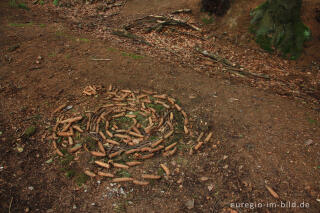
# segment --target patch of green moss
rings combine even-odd
[[[60,162],[60,163],[62,167],[66,167],[69,166],[72,161],[73,161],[74,157],[74,156],[66,152],[66,150],[63,150],[63,152],[65,152],[63,157],[61,157]]]
[[[123,169],[119,170],[116,174],[118,175],[116,176],[123,177],[131,177],[131,175],[127,170]]]
[[[23,134],[24,137],[28,138],[35,134],[36,131],[36,127],[32,125],[32,126],[27,127]]]
[[[82,144],[86,144],[88,149],[91,150],[91,151],[96,149],[96,142],[92,137],[88,136],[86,137],[81,138],[80,143]]]
[[[114,119],[115,122],[117,126],[121,129],[128,129],[133,123],[132,119],[128,117],[124,116]]]
[[[271,40],[272,40],[271,38],[267,36],[260,35],[256,37],[256,41],[262,49],[267,50],[265,51],[271,52],[273,51],[272,46]]]
[[[212,24],[214,22],[214,18],[211,16],[209,17],[205,17],[201,18],[201,21],[206,25]]]
[[[162,105],[161,104],[157,104],[147,103],[146,106],[147,107],[155,109],[158,114],[159,114],[164,111],[165,111],[166,108]]]
[[[75,183],[79,186],[81,186],[87,182],[90,178],[90,177],[83,173],[78,173],[80,174],[76,174],[75,181]]]
[[[131,57],[131,58],[136,60],[137,59],[142,59],[143,57],[143,56],[132,53],[130,53],[122,52],[122,55],[125,56]]]
[[[311,32],[309,28],[302,23],[300,16],[301,5],[301,1],[276,1],[270,2],[268,1],[252,11],[251,15],[252,15],[251,25],[249,29],[256,37],[256,41],[260,46],[263,49],[269,52],[271,52],[275,49],[279,50],[285,58],[289,58],[293,60],[297,59],[301,54],[303,50],[303,45],[305,41],[311,39]]]

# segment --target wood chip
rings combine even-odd
[[[142,177],[144,179],[159,179],[162,177],[158,175],[148,174],[142,174],[141,178]]]
[[[109,155],[108,157],[111,158],[115,157],[119,155],[124,151],[121,150],[110,154]]]
[[[165,146],[161,145],[149,151],[153,153],[154,152],[160,151],[160,150],[164,148],[164,147]]]
[[[129,166],[122,164],[117,163],[113,163],[113,166],[117,168],[119,168],[128,169],[129,167]]]
[[[196,150],[200,149],[201,145],[202,147],[203,142],[198,142],[198,144],[193,148]]]
[[[165,140],[163,139],[159,139],[159,140],[155,142],[150,146],[153,148],[157,146],[163,142]]]
[[[57,135],[59,136],[66,137],[73,136],[73,133],[71,132],[58,132]]]
[[[130,154],[140,151],[140,149],[133,149],[126,151],[125,154]]]
[[[108,130],[106,130],[106,134],[110,137],[112,138],[113,136],[113,134]]]
[[[184,133],[187,134],[189,133],[189,131],[186,125],[184,125]]]
[[[127,90],[123,89],[124,90],[120,90],[121,92],[126,93],[131,93],[132,91],[131,90]]]
[[[115,176],[113,174],[99,171],[98,174],[100,176],[107,177],[111,177],[112,178]]]
[[[183,110],[182,109],[178,104],[174,104],[175,108],[179,111]]]
[[[123,138],[127,139],[131,139],[131,137],[127,135],[119,134],[114,134],[114,137]]]
[[[163,95],[153,95],[154,98],[167,99],[167,95],[165,94],[161,94]]]
[[[62,123],[72,123],[80,120],[84,117],[81,116],[76,117],[67,119],[66,119],[60,122],[60,123],[64,124]]]
[[[171,156],[175,154],[177,150],[177,147],[174,148],[174,149],[167,151],[162,154],[163,156],[167,157]]]
[[[56,141],[54,141],[52,142],[54,149],[57,149],[57,145]]]
[[[107,139],[103,132],[101,131],[99,131],[99,135],[105,140]]]
[[[68,151],[71,153],[72,153],[76,152],[82,148],[82,145],[80,144],[76,144],[76,145],[69,149]]]
[[[204,132],[201,132],[197,139],[197,142],[199,142],[202,138],[204,134]]]
[[[140,134],[135,132],[129,131],[128,134],[130,134],[130,135],[143,138],[144,136]],[[134,128],[138,130],[138,132],[140,131],[136,128]]]
[[[124,182],[133,181],[134,179],[133,178],[125,177],[123,178],[116,178],[112,179],[112,182]]]
[[[174,132],[174,130],[171,130],[171,131],[167,133],[164,137],[164,139],[166,139],[170,137]]]
[[[134,181],[132,182],[136,185],[140,185],[144,186],[149,184],[149,182],[145,181],[132,180]]]
[[[210,132],[207,136],[204,141],[205,143],[209,141],[211,139],[213,132]]]
[[[147,155],[143,155],[139,158],[144,159],[148,159],[153,157],[154,155],[154,153],[152,153]]]
[[[76,125],[72,125],[72,128],[76,130],[81,133],[85,132],[79,127],[81,126]]]
[[[279,199],[280,198],[278,194],[270,187],[266,185],[265,186],[266,188],[269,192],[274,198]]]
[[[166,165],[162,164],[160,164],[160,166],[165,172],[168,177],[170,175],[170,171]]]
[[[101,152],[104,153],[105,153],[105,149],[103,145],[100,141],[96,142],[98,143],[98,147]]]
[[[170,106],[165,103],[161,101],[153,101],[157,104],[160,104],[165,107],[165,108],[170,109]]]
[[[125,113],[123,112],[124,113],[120,113],[112,116],[112,118],[117,118],[125,116]]]
[[[53,116],[54,114],[59,112],[68,105],[66,104],[68,103],[65,103],[61,105],[55,109],[52,113]]]
[[[116,141],[110,139],[106,139],[106,142],[114,145],[120,145],[120,143]]]
[[[68,131],[69,127],[70,129],[71,123],[67,123],[62,129],[61,132],[63,132]]]
[[[68,138],[69,145],[73,145],[73,139],[70,135]]]
[[[96,160],[95,163],[96,164],[102,167],[106,168],[110,168],[110,165],[107,163]]]
[[[88,170],[84,170],[86,171],[84,172],[87,176],[94,177],[96,176],[96,174]]]
[[[129,162],[127,162],[125,163],[129,166],[134,166],[142,164],[142,162],[138,161],[133,161]]]
[[[155,92],[147,90],[142,90],[142,92],[148,94],[149,95],[153,95]]]
[[[57,154],[62,157],[65,155],[57,148],[56,151]]]
[[[94,151],[89,152],[94,156],[101,157],[105,157],[106,155],[106,153],[105,153]]]
[[[173,105],[175,104],[175,99],[174,99],[170,97],[167,98],[167,99],[170,104]]]
[[[88,120],[86,126],[86,130],[89,131],[91,119],[91,115],[92,117],[91,113],[89,113],[87,114]]]
[[[165,147],[165,151],[167,151],[171,149],[175,146],[176,146],[177,142],[170,144],[169,146]]]
[[[172,111],[171,113],[170,111],[170,119],[169,117],[170,121],[173,121],[174,116]]]

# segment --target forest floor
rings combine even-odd
[[[40,1],[36,4],[28,3],[29,10],[11,7],[6,0],[0,2],[0,181],[0,212],[216,212],[318,212],[320,208],[320,56],[320,26],[315,17],[317,7],[320,11],[320,4],[315,1],[304,1],[304,21],[313,31],[313,40],[307,43],[303,56],[297,61],[288,61],[277,55],[265,52],[256,45],[247,29],[250,20],[249,11],[263,1],[253,1],[249,5],[243,1],[236,2],[225,17],[217,18],[198,12],[197,1],[187,0],[176,1],[164,0],[119,0],[80,5],[69,1],[60,1],[60,7],[56,7],[50,2]],[[159,154],[133,169],[110,171],[123,177],[134,176],[136,171],[155,173],[161,176],[161,180],[153,180],[146,186],[135,185],[131,182],[115,183],[109,178],[81,176],[81,181],[71,174],[74,168],[83,173],[82,156],[70,160],[57,155],[50,138],[56,117],[51,114],[59,106],[66,103],[73,109],[65,110],[59,114],[77,115],[83,110],[95,110],[105,97],[109,85],[122,89],[155,91],[159,94],[167,94],[176,99],[190,118],[190,133],[187,137],[188,141],[179,141],[177,153],[166,158]],[[195,148],[197,137],[201,132],[214,134],[205,144],[191,154],[190,149]],[[83,89],[92,84],[99,89],[96,96],[83,95]],[[168,177],[159,167],[160,163],[164,164],[172,171]],[[192,12],[171,13],[184,8],[191,8]],[[206,57],[206,53],[215,54],[217,61]],[[35,126],[35,132],[25,133]]]

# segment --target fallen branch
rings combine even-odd
[[[267,79],[269,80],[270,78],[268,75],[255,73],[250,72],[246,71],[242,68],[238,68],[233,65],[230,61],[216,54],[211,53],[205,50],[198,48],[200,47],[195,47],[195,50],[205,56],[208,57],[213,60],[221,63],[227,68],[224,70],[233,73],[237,73],[246,76],[250,76],[262,78]]]
[[[90,60],[99,61],[111,61],[113,59],[92,59]]]
[[[154,29],[156,32],[160,32],[166,26],[180,26],[190,28],[197,31],[201,31],[201,29],[191,24],[189,24],[185,21],[174,18],[170,18],[163,16],[153,15],[149,15],[142,18],[135,20],[135,22],[124,27],[125,30],[129,30],[134,27],[134,26],[139,24],[143,24],[144,22],[151,23],[153,22],[153,26],[149,27],[146,31],[146,33],[149,33],[153,31]]]
[[[173,11],[172,14],[186,13],[190,13],[193,11],[190,9],[181,9],[179,10]]]
[[[138,42],[151,46],[151,44],[150,43],[146,41],[142,38],[129,32],[125,30],[116,30],[112,32],[113,34],[118,36],[121,37],[129,38],[133,40],[134,41]]]

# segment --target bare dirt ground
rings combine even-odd
[[[79,5],[73,1],[61,1],[61,7],[54,7],[51,2],[43,4],[28,4],[29,10],[13,8],[5,1],[0,2],[0,68],[0,212],[320,212],[320,123],[319,108],[320,86],[319,25],[314,16],[316,8],[320,8],[316,1],[305,1],[303,19],[313,32],[313,40],[308,43],[304,55],[297,62],[285,60],[277,55],[265,53],[257,47],[244,27],[249,20],[248,12],[262,1],[254,1],[250,4],[235,4],[225,18],[218,18],[212,21],[210,16],[198,12],[197,1],[141,1],[131,0]],[[156,171],[155,164],[166,163],[172,174],[168,177],[152,182],[147,186],[137,186],[130,183],[113,184],[108,178],[90,178],[81,185],[61,167],[61,158],[55,154],[51,144],[43,137],[52,127],[51,111],[64,103],[75,106],[95,105],[103,95],[103,88],[96,97],[82,95],[82,90],[89,85],[97,85],[107,89],[110,84],[122,89],[146,89],[168,94],[180,101],[183,108],[188,114],[195,133],[213,131],[213,138],[197,152],[190,156],[188,146],[180,146],[177,153],[168,159],[160,155],[147,161],[139,170]],[[160,15],[187,20],[187,24],[201,27],[201,32],[187,27],[168,26],[160,31],[145,31],[151,22],[137,23],[138,19],[150,15]],[[196,52],[195,46],[216,54],[235,64],[233,70]],[[114,34],[128,24],[133,24],[127,31],[136,36],[123,37]],[[21,135],[29,126],[36,126],[36,133],[28,138]],[[194,12],[169,15],[173,11],[190,7]],[[112,61],[96,61],[92,58],[108,58]],[[238,207],[241,203],[250,203],[256,206]],[[272,188],[279,197],[267,190],[266,186]],[[278,207],[270,207],[271,203],[276,203]],[[108,8],[118,3],[122,4]]]

